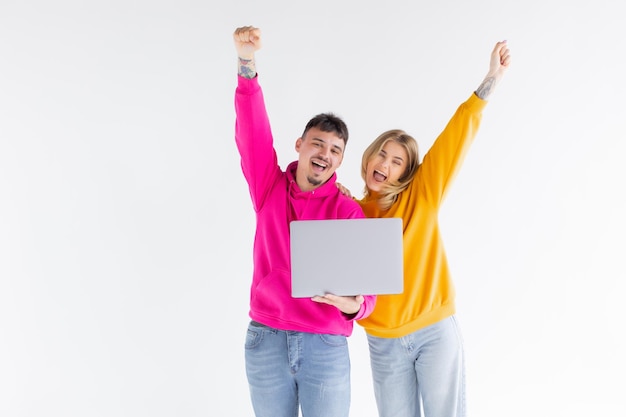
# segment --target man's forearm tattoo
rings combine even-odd
[[[256,71],[255,64],[253,59],[247,59],[239,58],[239,73],[242,77],[250,79],[255,77],[256,73]]]
[[[475,93],[479,98],[484,99],[488,96],[490,95],[491,91],[495,84],[495,77],[486,77],[477,89]]]

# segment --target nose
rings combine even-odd
[[[323,147],[320,151],[320,156],[327,160],[329,160],[331,151],[330,147]]]

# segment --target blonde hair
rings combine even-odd
[[[403,147],[407,151],[408,159],[404,173],[399,177],[398,181],[385,187],[378,195],[377,201],[381,209],[386,210],[390,208],[397,199],[399,194],[406,189],[412,180],[419,166],[419,152],[417,143],[415,139],[404,131],[397,129],[393,129],[382,133],[367,147],[362,156],[361,175],[364,181],[366,181],[366,172],[368,162],[374,157],[379,154],[387,142],[394,141]],[[365,199],[371,195],[366,183],[364,190]]]

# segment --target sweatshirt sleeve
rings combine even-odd
[[[445,197],[448,187],[458,172],[467,152],[477,133],[482,119],[482,112],[488,101],[481,99],[473,93],[470,97],[459,106],[445,128],[440,134],[424,157],[423,161],[416,175],[421,176],[420,181],[413,181],[413,185],[424,187],[422,191],[431,204],[438,206]]]
[[[258,77],[247,79],[238,75],[238,83],[235,94],[235,109],[236,113],[235,132],[235,140],[241,159],[241,165],[244,176],[248,184],[250,193],[255,210],[259,210],[270,187],[276,177],[280,175],[280,171],[275,150],[273,146],[273,138],[261,88],[258,82]]]
[[[373,311],[376,303],[376,299],[377,299],[375,295],[368,295],[364,297],[364,301],[358,313],[350,320],[358,320],[363,319],[369,316]]]

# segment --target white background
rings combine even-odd
[[[361,196],[360,159],[364,148],[383,130],[402,127],[416,137],[424,153],[458,106],[482,82],[494,42],[508,39],[514,63],[490,100],[477,138],[441,212],[441,225],[458,293],[458,316],[465,339],[469,411],[471,416],[613,416],[623,409],[624,341],[625,164],[625,18],[619,1],[357,1],[184,1],[180,0],[34,1],[3,0],[0,4],[0,413],[3,417],[40,416],[252,416],[244,370],[243,345],[247,320],[254,218],[234,141],[234,91],[236,83],[236,56],[231,37],[236,26],[255,25],[263,30],[264,47],[256,57],[282,167],[295,158],[294,143],[311,115],[332,110],[347,120],[351,136],[338,178],[357,195]],[[376,416],[364,330],[357,326],[351,339],[353,416]]]

